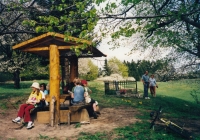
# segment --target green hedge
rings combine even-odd
[[[13,80],[13,74],[4,72],[0,72],[0,82],[11,81]]]

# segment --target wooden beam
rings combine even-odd
[[[58,49],[61,50],[71,50],[69,49],[73,46],[58,46]]]
[[[78,58],[76,57],[74,57],[68,61],[70,61],[70,82],[73,82],[74,78],[78,77]]]
[[[18,44],[14,46],[13,45],[13,49],[21,48],[21,47],[31,43],[36,42],[36,41],[44,38],[50,35],[47,33],[45,34],[44,34],[34,38],[28,40]]]
[[[78,42],[75,44],[80,43],[86,43],[88,45],[92,45],[92,42],[87,40],[82,39],[74,37],[68,36],[68,41],[65,42],[71,41]],[[65,35],[57,33],[56,32],[55,37],[59,37],[64,39],[65,37]],[[50,31],[49,33],[51,34]]]
[[[38,47],[36,48],[29,48],[22,50],[25,52],[29,52],[42,51],[48,51],[49,49],[49,47]]]
[[[81,45],[72,45],[70,46],[58,46],[58,49],[61,50],[70,50],[72,46],[76,48],[81,47]]]

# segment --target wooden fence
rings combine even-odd
[[[137,86],[137,81],[129,81],[125,80],[127,81],[104,81],[105,94],[108,95],[116,95],[117,93],[122,94],[130,93],[132,94],[136,94],[138,93]]]

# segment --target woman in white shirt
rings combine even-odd
[[[156,86],[158,89],[158,86],[155,79],[153,73],[149,79],[149,83],[151,95],[154,97],[156,97]]]

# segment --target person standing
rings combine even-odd
[[[142,75],[142,80],[144,87],[144,98],[146,99],[150,99],[148,96],[149,80],[148,71],[144,71],[146,72]]]
[[[149,79],[149,83],[151,95],[154,97],[156,97],[156,87],[158,87],[158,86],[155,79],[153,73]]]

